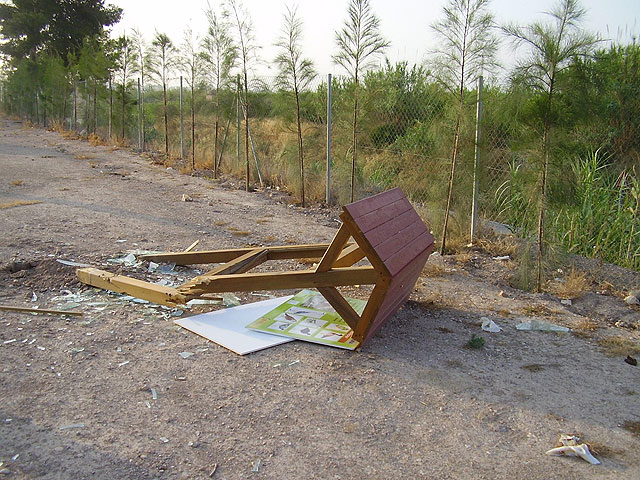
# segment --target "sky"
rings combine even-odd
[[[411,64],[422,64],[428,57],[429,52],[437,48],[437,40],[430,27],[441,16],[446,0],[370,0],[371,7],[380,20],[381,34],[392,43],[385,55],[393,62],[407,61]],[[119,36],[137,27],[150,42],[156,30],[165,33],[178,45],[183,41],[185,27],[191,27],[195,34],[205,35],[206,29],[206,19],[203,12],[207,8],[208,0],[107,0],[106,3],[114,4],[124,9],[122,21],[112,29],[112,35]],[[298,0],[298,14],[304,23],[303,50],[305,56],[312,59],[319,74],[345,74],[341,67],[333,64],[331,56],[336,53],[335,32],[340,29],[347,17],[348,0]],[[640,35],[640,0],[582,0],[581,4],[587,11],[584,26],[591,31],[598,32],[602,38],[630,43],[633,35]],[[273,67],[269,64],[278,53],[274,45],[282,29],[282,18],[287,5],[295,4],[288,0],[242,0],[249,13],[254,27],[255,43],[260,46],[258,56],[262,61],[255,73],[266,76],[277,74]],[[492,0],[488,6],[499,24],[510,22],[525,24],[545,18],[543,12],[550,10],[557,0]],[[509,45],[504,41],[498,58],[505,64],[511,64],[515,57]],[[219,11],[221,2],[210,0],[211,6]]]

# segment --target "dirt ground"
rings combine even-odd
[[[82,318],[0,312],[0,478],[33,479],[243,479],[247,478],[394,479],[530,479],[640,479],[640,368],[624,362],[625,355],[608,356],[600,341],[603,337],[638,339],[639,310],[621,300],[627,290],[640,287],[639,274],[588,262],[599,281],[569,306],[553,295],[524,293],[509,286],[512,263],[479,251],[431,259],[409,302],[360,351],[350,352],[297,341],[241,357],[174,325],[175,317],[196,314],[195,309],[178,312],[132,301],[75,282],[74,268],[55,262],[60,258],[158,280],[141,268],[108,264],[107,260],[134,250],[181,250],[200,239],[197,249],[330,241],[339,224],[335,209],[298,209],[285,194],[268,190],[245,194],[230,184],[182,174],[124,149],[92,145],[5,119],[0,121],[0,304],[82,311]],[[546,456],[562,433],[577,433],[589,444],[602,465],[593,466],[580,459]],[[571,333],[517,331],[515,325],[534,316],[571,328]],[[504,328],[500,333],[482,332],[480,325],[484,315]],[[473,333],[485,339],[484,348],[465,348]],[[263,295],[237,294],[243,303],[264,300]],[[194,273],[180,268],[175,282]],[[178,353],[187,351],[195,354],[184,360]],[[194,201],[181,201],[184,193]]]

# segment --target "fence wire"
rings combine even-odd
[[[507,224],[524,236],[532,231],[537,200],[536,191],[540,168],[540,130],[527,121],[524,106],[530,103],[531,94],[490,86],[482,92],[482,117],[478,124],[477,111],[478,90],[466,90],[463,100],[431,79],[421,68],[399,64],[366,74],[357,87],[350,78],[333,76],[331,87],[331,177],[329,188],[334,205],[350,201],[353,159],[355,155],[355,199],[394,187],[401,187],[438,233],[444,214],[457,125],[459,137],[450,216],[453,229],[467,233],[471,219],[474,185],[477,178],[477,210],[481,222],[492,221]],[[202,86],[185,85],[181,95],[175,79],[167,90],[166,105],[162,87],[147,80],[139,92],[136,78],[126,85],[88,80],[66,80],[59,85],[46,85],[36,91],[15,92],[2,98],[4,110],[40,124],[60,126],[83,135],[137,147],[150,152],[166,153],[184,168],[243,178],[249,158],[251,182],[283,188],[298,196],[301,191],[296,98],[292,91],[283,90],[275,77],[254,77],[249,83],[246,105],[239,79],[233,79],[218,91]],[[327,167],[328,79],[319,75],[299,94],[306,199],[313,202],[324,202],[327,189]],[[626,171],[637,180],[633,165],[640,159],[638,142],[629,140],[640,138],[640,121],[634,116],[625,124],[585,123],[563,129],[562,138],[565,150],[581,141],[582,154],[607,139],[627,167]],[[558,199],[575,187],[566,163],[556,165],[554,184]],[[638,218],[634,213],[628,258],[632,265],[640,264],[640,244]],[[244,112],[248,112],[249,138],[245,140]]]

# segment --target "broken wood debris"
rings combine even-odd
[[[8,311],[12,311],[24,313],[41,313],[59,315],[83,316],[82,312],[71,311],[52,310],[35,308],[24,307],[4,305],[0,305],[0,310]]]
[[[168,287],[92,268],[79,269],[76,274],[82,282],[97,287],[133,296],[166,306],[174,307],[215,293],[303,288],[317,288],[329,303],[353,330],[353,338],[362,344],[376,332],[407,300],[434,246],[434,237],[400,189],[396,188],[344,206],[340,217],[343,223],[330,244],[315,244],[202,251],[189,251],[142,255],[137,259],[181,265],[219,263],[223,264],[178,287]],[[303,259],[320,259],[316,267],[306,270],[260,273],[247,272],[268,260]],[[375,285],[362,315],[356,313],[336,288],[338,286]],[[369,261],[370,266],[354,266],[364,257]]]

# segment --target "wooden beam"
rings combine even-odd
[[[186,265],[216,263],[226,263],[240,256],[255,250],[255,246],[250,248],[229,249],[205,251],[185,252],[168,253],[141,255],[138,258],[143,260],[168,263],[175,263],[178,265]],[[330,245],[329,244],[315,244],[295,245],[264,247],[268,252],[268,260],[278,260],[302,258],[321,258],[324,254]]]
[[[197,285],[207,278],[216,275],[243,273],[262,263],[267,260],[267,250],[258,248],[217,267],[204,274],[194,278],[180,287],[183,288],[187,288],[192,285]]]
[[[50,310],[46,309],[33,308],[23,307],[4,305],[0,305],[0,310],[7,311],[12,311],[24,313],[39,313],[59,315],[82,316],[83,314],[82,312],[72,311]]]
[[[200,240],[195,240],[192,244],[183,251],[183,253],[187,253],[190,252],[199,244]]]
[[[373,290],[371,295],[368,300],[358,325],[354,330],[353,338],[361,342],[363,341],[377,314],[388,290],[388,284],[385,282],[381,282],[376,285]]]
[[[360,320],[360,316],[342,295],[335,287],[321,287],[317,289],[342,318],[351,328],[353,330],[355,330]]]
[[[336,233],[330,245],[327,249],[319,264],[316,266],[316,272],[324,272],[331,269],[335,260],[342,251],[350,236],[350,234],[345,225],[343,223]]]
[[[186,299],[174,288],[163,286],[116,274],[93,268],[85,268],[76,270],[76,274],[79,280],[86,284],[103,289],[126,294],[158,304],[174,307],[180,304],[186,303]]]
[[[364,251],[360,248],[358,244],[352,244],[344,249],[333,264],[333,268],[348,267],[353,265],[365,257]]]
[[[178,287],[177,292],[188,299],[195,298],[204,293],[217,293],[238,291],[271,290],[302,288],[313,288],[333,286],[340,286],[362,284],[375,284],[379,279],[379,275],[373,267],[367,266],[365,267],[354,267],[335,269],[325,272],[315,272],[315,270],[288,271],[284,272],[252,273],[229,275],[217,275],[208,277],[198,284],[192,286]]]
[[[361,248],[372,265],[382,274],[388,277],[390,276],[389,270],[364,235],[364,234],[345,208],[344,211],[340,214],[340,218],[347,227],[355,241]]]

